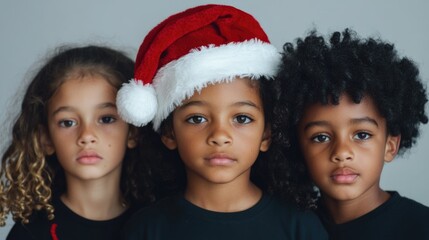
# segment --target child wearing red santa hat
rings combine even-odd
[[[313,212],[298,209],[296,204],[281,200],[275,196],[283,188],[284,192],[290,191],[290,199],[311,205],[311,195],[302,196],[287,188],[289,184],[288,177],[280,174],[271,174],[268,170],[282,165],[282,154],[271,149],[278,149],[277,143],[271,136],[272,107],[277,95],[273,79],[280,62],[280,54],[270,42],[260,25],[251,15],[233,7],[222,5],[203,5],[172,15],[151,30],[142,43],[137,56],[134,79],[120,89],[117,99],[118,111],[127,122],[140,126],[152,121],[154,129],[158,131],[165,147],[162,161],[168,162],[177,159],[177,167],[183,169],[183,192],[175,196],[165,198],[154,205],[137,213],[123,230],[123,239],[326,239],[326,233]]]

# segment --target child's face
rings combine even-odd
[[[339,105],[327,105],[315,104],[307,107],[298,125],[298,132],[299,140],[304,157],[312,179],[320,189],[324,198],[336,201],[343,201],[370,197],[382,191],[379,186],[380,177],[384,162],[392,161],[397,152],[400,137],[387,136],[386,121],[379,113],[370,97],[364,97],[360,103],[356,104],[346,95],[341,95]]]
[[[45,151],[49,154],[55,153],[66,174],[67,180],[75,179],[80,180],[106,179],[112,177],[119,179],[123,158],[127,147],[135,147],[135,142],[129,135],[129,125],[120,119],[117,111],[115,102],[117,90],[102,77],[96,75],[80,78],[72,78],[64,82],[57,90],[48,103],[48,127],[49,133],[45,137],[44,143]]]
[[[248,79],[236,79],[230,83],[222,83],[208,86],[202,90],[200,94],[196,93],[190,98],[184,101],[182,105],[173,111],[173,129],[171,134],[162,136],[163,143],[170,149],[177,149],[187,170],[188,182],[224,183],[240,182],[248,184],[250,175],[250,169],[257,158],[259,151],[267,151],[270,143],[270,131],[265,129],[264,111],[258,87],[252,86]]]

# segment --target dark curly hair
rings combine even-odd
[[[284,173],[289,166],[289,162],[285,158],[283,151],[286,142],[278,142],[286,139],[272,139],[270,149],[266,152],[261,152],[251,169],[251,173],[250,180],[263,191],[269,194],[277,196],[284,200],[289,201],[298,202],[303,206],[302,197],[297,197],[302,191],[296,193],[290,189],[289,178],[293,176]],[[186,187],[186,176],[185,167],[181,160],[177,150],[169,150],[159,141],[157,141],[158,147],[154,147],[152,151],[158,151],[158,155],[159,161],[153,161],[157,163],[157,170],[153,172],[160,174],[154,178],[161,181],[156,185],[160,196],[164,196],[173,194],[182,193]],[[278,85],[271,79],[260,78],[256,81],[252,81],[253,86],[259,89],[260,94],[263,105],[266,127],[276,128],[273,121],[274,117],[273,112],[276,100],[279,94],[278,89]],[[161,123],[160,135],[167,134],[172,131],[173,113]]]
[[[21,106],[20,113],[13,125],[11,142],[2,156],[0,174],[0,226],[4,225],[7,213],[11,213],[14,219],[27,223],[34,210],[44,210],[50,220],[54,218],[54,208],[52,204],[52,196],[58,195],[66,191],[64,172],[55,155],[46,156],[41,144],[41,132],[47,129],[47,103],[60,85],[72,75],[75,76],[100,75],[113,86],[118,89],[124,83],[133,77],[134,62],[122,52],[107,47],[90,45],[81,47],[65,46],[58,47],[55,52],[38,71],[27,88]],[[148,161],[143,161],[147,156],[145,152],[145,146],[150,146],[151,128],[149,127],[135,129],[134,127],[130,126],[140,136],[137,147],[127,150],[124,160],[120,185],[125,203],[130,205],[139,203],[145,204],[153,201],[155,197],[152,191],[153,184],[150,178],[151,172]]]
[[[316,103],[329,104],[338,104],[341,94],[348,94],[355,103],[359,103],[364,96],[368,96],[372,98],[379,112],[386,120],[388,134],[395,136],[401,135],[399,154],[403,152],[414,144],[419,134],[419,125],[427,123],[429,119],[425,113],[425,105],[427,101],[426,91],[419,76],[418,68],[410,59],[399,57],[393,44],[374,38],[360,39],[355,32],[346,28],[343,32],[333,32],[328,42],[314,30],[304,39],[296,39],[296,45],[289,43],[284,44],[281,68],[276,79],[281,85],[281,93],[275,109],[276,120],[278,129],[273,129],[276,138],[289,139],[289,146],[285,151],[292,167],[286,173],[292,175],[291,171],[306,172],[302,156],[299,148],[296,127],[306,106]]]

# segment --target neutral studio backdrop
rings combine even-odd
[[[280,49],[284,43],[303,36],[312,28],[317,28],[320,33],[326,34],[349,27],[354,29],[361,37],[375,36],[389,41],[395,44],[401,55],[410,57],[419,65],[422,79],[429,86],[429,1],[423,0],[362,0],[358,1],[344,0],[308,0],[292,1],[288,0],[216,1],[197,0],[175,1],[162,0],[158,1],[138,0],[115,1],[111,0],[83,0],[65,1],[43,0],[33,1],[13,0],[1,0],[0,6],[0,118],[2,131],[0,141],[1,153],[9,140],[10,120],[16,116],[18,105],[26,84],[48,51],[52,51],[56,46],[67,43],[98,43],[122,49],[134,58],[141,41],[150,29],[169,15],[193,6],[208,3],[217,3],[233,5],[254,15],[265,29],[273,44]],[[429,126],[422,126],[422,133],[417,145],[403,156],[386,165],[382,177],[382,188],[389,190],[397,190],[402,194],[429,206],[429,158]],[[0,239],[4,239],[12,224],[10,217],[7,226],[0,229]]]

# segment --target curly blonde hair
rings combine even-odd
[[[6,213],[11,212],[15,221],[20,219],[24,223],[28,223],[28,219],[34,209],[38,210],[45,209],[49,220],[53,219],[54,208],[50,203],[52,193],[51,189],[52,177],[52,171],[46,163],[46,159],[40,146],[37,134],[36,133],[28,143],[23,139],[14,138],[11,145],[4,155],[2,160],[1,175],[5,179],[0,182],[0,197],[1,201],[0,210],[0,226],[5,226]],[[26,124],[20,119],[19,124]]]
[[[41,210],[46,212],[48,219],[52,220],[54,216],[54,208],[51,203],[52,197],[66,191],[64,173],[55,155],[49,156],[45,154],[41,140],[42,134],[47,128],[47,103],[61,84],[71,76],[99,75],[104,77],[111,85],[118,89],[124,83],[133,77],[134,62],[123,53],[106,47],[96,46],[74,47],[65,46],[58,48],[56,52],[37,73],[28,86],[21,105],[21,111],[13,126],[12,133],[12,139],[2,157],[0,173],[0,226],[5,225],[5,220],[8,214],[12,214],[14,220],[28,223],[31,216],[35,210]],[[146,162],[142,160],[142,140],[135,149],[127,150],[122,170],[121,189],[124,199],[127,204],[152,202],[155,198],[151,192],[151,183],[149,179],[151,172]],[[136,130],[141,133],[141,129]]]

